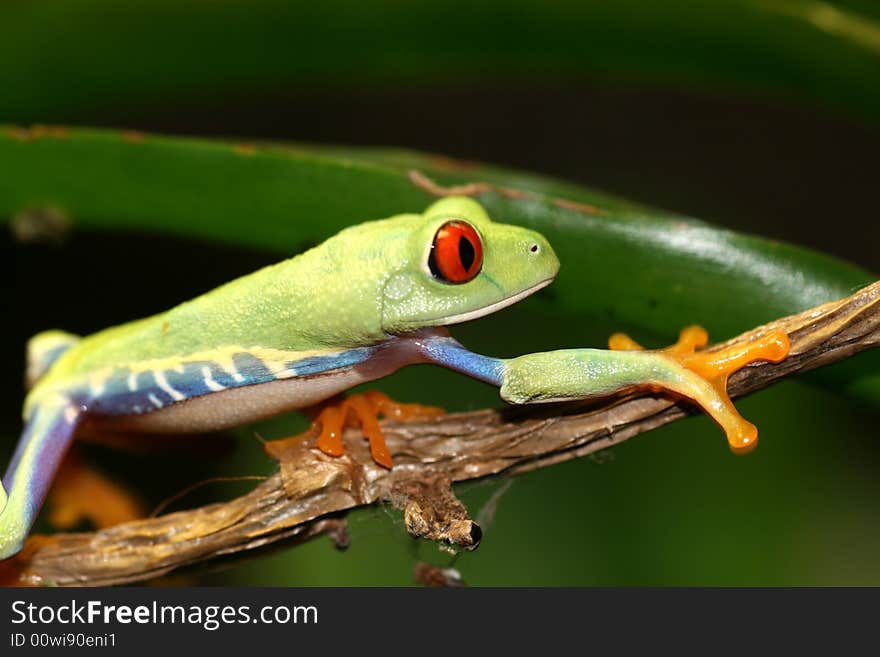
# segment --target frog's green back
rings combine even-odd
[[[64,387],[70,380],[114,368],[135,367],[141,363],[172,369],[189,356],[225,350],[271,350],[289,353],[342,351],[378,343],[395,334],[474,318],[519,298],[551,280],[558,270],[558,261],[543,236],[523,228],[492,222],[479,204],[469,198],[449,197],[436,202],[422,214],[406,214],[351,226],[307,252],[235,280],[168,311],[84,337],[60,356],[40,385],[43,390]],[[466,220],[479,232],[483,245],[482,271],[464,284],[450,284],[432,275],[428,263],[437,230],[451,220]]]
[[[370,344],[382,339],[379,279],[367,272],[370,258],[333,247],[330,240],[319,247],[298,256],[242,277],[165,312],[104,330],[84,338],[60,357],[50,373],[52,378],[91,373],[109,367],[124,366],[149,361],[180,358],[226,347],[263,348],[300,352]]]

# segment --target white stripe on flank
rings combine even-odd
[[[221,391],[226,389],[226,387],[218,383],[212,376],[211,369],[207,366],[203,366],[201,370],[202,375],[205,383],[208,389],[216,392]]]
[[[275,374],[276,379],[285,379],[292,378],[297,376],[295,368],[283,368]]]
[[[158,370],[153,372],[154,377],[160,389],[167,393],[174,401],[181,401],[185,399],[184,395],[169,385],[163,371]]]
[[[158,408],[162,408],[163,406],[162,402],[152,393],[151,392],[148,396],[149,399],[154,406]]]
[[[244,381],[244,377],[240,374],[235,365],[230,358],[229,365],[229,369],[232,377],[235,381],[240,383]]]
[[[131,371],[128,377],[128,381],[127,382],[129,391],[133,392],[137,390],[138,386],[137,385],[137,381],[138,373]]]

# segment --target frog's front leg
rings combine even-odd
[[[682,331],[679,341],[669,348],[653,351],[644,351],[641,346],[623,334],[615,334],[610,340],[611,351],[595,349],[574,349],[532,354],[505,361],[500,395],[507,401],[518,404],[567,400],[609,395],[630,390],[644,389],[669,392],[689,399],[697,403],[724,429],[732,450],[741,453],[751,450],[757,445],[757,428],[740,416],[727,394],[727,381],[730,374],[755,361],[779,362],[787,356],[789,348],[788,336],[780,331],[772,331],[749,342],[714,351],[702,352],[696,349],[706,346],[708,335],[699,327],[690,327]]]
[[[0,560],[9,557],[19,551],[45,499],[56,472],[70,444],[83,415],[80,404],[60,395],[41,403],[31,410],[26,426],[0,488]]]

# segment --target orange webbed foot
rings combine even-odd
[[[317,447],[326,454],[333,456],[339,456],[345,453],[341,435],[346,427],[359,425],[370,444],[371,454],[376,463],[390,469],[393,465],[391,455],[378,422],[379,416],[404,422],[416,419],[434,417],[444,414],[445,409],[417,404],[405,404],[396,402],[383,393],[376,391],[369,391],[365,393],[352,395],[338,402],[333,402],[322,407],[314,421],[312,426],[319,431]]]
[[[678,381],[666,383],[662,381],[656,386],[688,396],[701,405],[725,430],[731,449],[737,453],[745,453],[752,450],[757,444],[757,428],[739,415],[727,392],[727,384],[730,375],[749,364],[758,361],[781,362],[788,354],[790,346],[787,334],[778,330],[770,331],[749,341],[710,351],[701,351],[708,343],[708,333],[701,326],[689,326],[681,331],[678,341],[669,347],[652,352],[672,360],[698,376],[706,385],[701,385],[697,382]],[[624,334],[616,333],[609,340],[609,347],[613,350],[642,350],[643,348]]]

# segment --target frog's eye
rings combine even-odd
[[[446,283],[459,284],[471,281],[479,274],[483,263],[483,248],[480,236],[471,225],[463,221],[453,220],[442,225],[435,235],[429,258],[428,265],[433,276]]]

